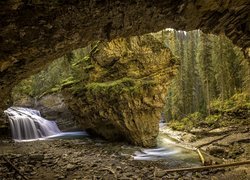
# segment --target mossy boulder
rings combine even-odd
[[[93,68],[87,69],[88,75],[84,81],[76,83],[63,89],[64,94],[67,102],[75,114],[78,118],[81,125],[90,132],[100,135],[110,140],[117,140],[119,139],[126,140],[134,144],[144,146],[155,146],[155,139],[158,134],[160,116],[163,108],[168,87],[169,82],[175,74],[177,70],[178,61],[174,58],[169,49],[165,46],[151,34],[139,37],[123,38],[116,39],[110,42],[103,42],[99,43],[95,52],[90,54],[89,65]]]

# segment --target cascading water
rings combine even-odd
[[[86,132],[70,132],[64,133],[60,131],[55,121],[50,121],[43,118],[41,116],[39,111],[27,108],[15,107],[11,107],[4,111],[4,113],[8,116],[10,123],[12,134],[13,139],[17,141],[24,141],[31,140],[44,139],[61,136],[85,135],[86,137]]]
[[[32,139],[36,139],[54,135],[60,133],[62,133],[61,132],[54,121],[49,121],[41,117],[40,112],[36,110],[25,108],[16,107],[12,107],[3,112],[8,116],[10,122],[13,139],[17,140]]]
[[[168,162],[175,162],[174,159],[178,159],[180,163],[181,162],[187,162],[190,164],[198,165],[200,162],[199,158],[197,155],[197,153],[191,150],[178,145],[178,144],[175,140],[170,137],[166,135],[165,135],[160,131],[157,141],[158,146],[156,148],[144,149],[139,150],[141,151],[136,151],[133,156],[134,160],[151,160],[149,161],[156,160],[165,160]],[[163,129],[166,124],[161,122],[159,126],[160,126],[160,130],[162,127]]]

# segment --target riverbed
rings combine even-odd
[[[169,150],[161,144],[159,147],[151,149],[146,149],[139,147],[130,145],[123,142],[110,143],[101,139],[95,139],[88,137],[82,137],[84,138],[72,139],[57,139],[42,141],[24,142],[20,143],[9,140],[1,140],[1,156],[3,156],[10,160],[21,173],[29,179],[87,179],[105,179],[109,180],[116,179],[176,179],[189,179],[193,178],[200,179],[209,179],[224,176],[225,170],[216,169],[199,172],[165,173],[165,170],[174,168],[199,166],[198,156],[194,153],[183,149],[184,148],[178,149],[180,147],[174,147],[174,141]],[[0,177],[3,179],[21,179],[21,175],[17,174],[1,157],[0,164]],[[139,153],[146,153],[151,153],[149,160],[137,159]],[[170,143],[165,142],[165,146]],[[151,154],[155,152],[155,157]],[[172,141],[170,138],[166,141]]]

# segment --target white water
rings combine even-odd
[[[163,160],[170,161],[170,159],[176,159],[180,160],[184,162],[188,162],[196,164],[200,163],[197,153],[189,149],[187,149],[181,146],[173,139],[168,136],[163,134],[160,129],[160,131],[159,136],[158,135],[157,142],[157,147],[155,148],[141,149],[140,151],[136,151],[133,156],[134,160]],[[160,128],[164,128],[165,124],[161,123],[160,124]]]
[[[85,135],[87,134],[84,132],[68,132],[64,133],[60,131],[55,121],[50,121],[43,118],[41,116],[39,111],[27,108],[15,107],[11,107],[4,111],[4,112],[8,117],[10,122],[11,128],[12,136],[15,141],[25,141],[42,140],[50,138],[52,138],[64,136]]]

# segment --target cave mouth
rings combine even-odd
[[[247,123],[248,115],[244,115],[247,108],[247,101],[249,101],[249,89],[250,85],[249,76],[249,61],[242,51],[223,35],[218,36],[210,34],[205,34],[199,30],[192,31],[188,32],[171,30],[171,28],[165,36],[167,45],[171,50],[180,60],[179,72],[168,87],[168,92],[166,96],[166,103],[162,114],[164,120],[172,128],[176,130],[190,132],[203,128],[207,131],[213,129],[231,126],[248,126],[250,123]],[[239,118],[236,114],[240,116],[245,118]],[[244,113],[236,113],[242,111]],[[164,33],[161,35],[164,37]]]
[[[91,134],[101,136],[111,140],[126,140],[133,143],[133,138],[127,136],[123,130],[115,131],[116,127],[112,124],[107,123],[111,114],[107,115],[108,109],[100,109],[96,112],[92,110],[88,113],[94,113],[94,117],[101,120],[97,125],[98,128],[105,124],[104,128],[94,130],[91,124],[86,127],[80,123],[82,121],[88,124],[77,110],[82,107],[76,106],[78,100],[70,101],[65,100],[65,98],[82,98],[81,101],[87,101],[87,105],[98,102],[103,99],[114,106],[118,106],[125,99],[108,99],[113,92],[115,96],[119,96],[120,92],[124,91],[140,96],[137,91],[130,91],[139,87],[139,91],[147,93],[149,97],[143,97],[133,102],[138,106],[142,106],[150,111],[155,110],[154,120],[159,122],[160,116],[164,117],[164,121],[170,122],[170,126],[178,130],[185,130],[192,128],[187,125],[193,122],[182,123],[182,119],[194,113],[200,113],[197,119],[208,115],[211,111],[208,103],[209,99],[223,98],[226,99],[230,97],[235,93],[243,90],[243,84],[246,83],[243,77],[239,77],[223,87],[225,83],[221,77],[229,79],[237,76],[241,73],[245,75],[248,73],[245,68],[247,63],[240,49],[236,47],[224,36],[207,35],[198,30],[188,32],[171,29],[166,29],[156,33],[152,33],[139,37],[144,41],[139,41],[136,37],[128,38],[124,41],[122,38],[109,42],[94,42],[84,48],[73,51],[56,60],[49,66],[38,74],[34,75],[23,81],[13,89],[12,94],[15,106],[21,106],[39,109],[44,117],[52,120],[56,119],[60,128],[64,130],[77,129],[85,129]],[[141,69],[149,68],[154,69],[154,62],[150,67],[146,63],[148,57],[140,57],[140,53],[153,54],[159,53],[163,49],[169,49],[175,58],[170,57],[169,54],[160,54],[158,58],[160,59],[165,56],[171,59],[166,65],[171,67],[178,63],[177,74],[175,69],[165,71],[167,78],[173,79],[172,82],[165,82],[167,86],[167,94],[158,96],[159,92],[156,90],[149,90],[153,83],[152,79],[146,71],[143,76],[147,75],[149,80],[144,82],[144,77],[141,81],[134,80],[130,77],[139,77]],[[122,117],[132,115],[127,112],[125,107],[124,114],[117,109],[114,110],[115,117],[120,123],[124,123]],[[178,89],[187,92],[179,95],[179,102],[185,100],[182,105],[174,102],[173,97],[177,96],[173,89]],[[129,127],[143,126],[143,123],[137,122],[132,118],[127,122]],[[161,70],[156,68],[150,74],[159,74],[164,77]],[[226,66],[231,71],[227,78],[224,70]],[[190,87],[180,83],[180,81],[192,82]],[[221,86],[213,92],[208,88]],[[217,61],[223,56],[223,66]],[[146,113],[142,121],[151,117]],[[205,125],[197,123],[193,126],[199,127]],[[155,61],[156,65],[162,66],[161,62]],[[82,82],[89,83],[88,87],[80,83]],[[132,46],[139,42],[137,49]],[[166,99],[163,103],[159,103],[162,99]],[[159,126],[155,122],[155,130]],[[118,123],[118,129],[123,127]],[[134,57],[128,61],[126,60],[132,56]],[[83,97],[84,93],[90,97]],[[109,46],[118,46],[113,49]],[[223,89],[229,88],[229,90],[221,91]],[[189,89],[195,89],[195,93]],[[130,98],[136,98],[133,94]],[[83,117],[88,119],[89,115]],[[225,97],[221,97],[223,92]],[[113,134],[108,132],[113,130]],[[104,131],[100,134],[98,131]],[[211,78],[211,83],[208,79]],[[141,62],[139,58],[143,59]]]
[[[2,152],[13,152],[14,155],[5,155],[11,159],[16,159],[15,164],[20,161],[18,153],[25,151],[30,153],[20,155],[32,164],[41,162],[46,168],[51,167],[51,162],[46,159],[53,159],[52,164],[56,164],[67,172],[73,171],[78,174],[85,172],[85,163],[90,163],[89,168],[99,168],[95,171],[101,172],[104,164],[113,168],[121,161],[127,165],[133,163],[131,172],[139,164],[143,164],[143,168],[139,165],[138,172],[141,172],[145,165],[160,164],[157,170],[164,164],[163,172],[167,163],[170,168],[181,167],[189,167],[221,163],[221,157],[232,160],[239,157],[246,160],[249,135],[249,105],[250,99],[247,89],[249,85],[249,65],[240,48],[235,47],[225,36],[217,36],[203,33],[199,30],[187,32],[170,29],[165,29],[160,32],[147,34],[139,37],[121,38],[115,39],[109,42],[94,42],[85,48],[79,49],[67,54],[51,63],[46,69],[21,82],[12,91],[13,106],[31,107],[40,110],[43,117],[49,120],[48,127],[52,127],[54,131],[46,137],[35,137],[45,141],[28,142],[27,136],[40,134],[44,136],[49,128],[45,128],[45,132],[41,130],[41,121],[33,120],[38,133],[33,133],[29,130],[23,135],[25,140],[21,140],[12,135],[17,142],[26,142],[12,145],[13,141],[1,141]],[[26,121],[21,127],[29,127],[14,131],[16,132],[29,129],[30,125]],[[37,111],[25,109],[25,113],[30,112],[37,114]],[[55,125],[52,120],[56,120],[60,130]],[[53,176],[58,177],[58,168]],[[38,177],[47,173],[32,175]],[[10,115],[12,125],[14,115]],[[20,147],[18,151],[14,150],[16,146]],[[41,172],[40,165],[35,166]],[[67,177],[76,178],[67,173]],[[222,175],[211,172],[211,175]],[[75,132],[82,129],[86,131]],[[30,120],[33,115],[28,115]],[[84,165],[78,163],[84,161]],[[79,177],[85,177],[82,173]],[[154,170],[153,174],[159,172]],[[208,138],[212,142],[207,142]]]
[[[18,82],[40,71],[53,60],[67,54],[61,62],[65,65],[64,73],[54,65],[53,72],[64,79],[40,96],[34,102],[39,104],[45,115],[52,119],[65,116],[66,120],[61,119],[59,125],[66,128],[79,124],[82,128],[94,130],[107,139],[113,139],[117,133],[121,133],[126,140],[138,146],[153,147],[159,131],[159,119],[163,112],[170,128],[185,132],[186,136],[181,139],[188,143],[195,143],[198,138],[208,137],[213,139],[207,148],[206,143],[197,146],[216,157],[201,164],[206,165],[224,163],[226,158],[233,161],[245,160],[249,163],[249,140],[249,77],[249,50],[249,0],[227,1],[206,0],[194,1],[176,1],[172,0],[146,1],[66,1],[8,0],[1,3],[0,47],[0,112],[4,110],[11,102],[7,100],[13,87]],[[248,167],[236,168],[229,171],[207,171],[191,173],[169,173],[165,170],[169,168],[189,167],[195,165],[170,158],[164,162],[136,163],[130,159],[135,155],[127,152],[135,149],[114,143],[106,147],[96,143],[77,141],[72,142],[62,141],[12,144],[0,141],[1,148],[0,173],[6,179],[20,179],[26,176],[36,179],[136,179],[164,179],[193,178],[208,179],[214,176],[220,179],[224,174],[227,179],[233,179],[237,176],[241,179],[246,179],[249,174]],[[237,56],[243,57],[241,53],[233,53],[235,48],[227,47],[230,51],[221,50],[225,42],[211,43],[209,38],[202,36],[203,42],[198,47],[198,41],[191,41],[201,37],[194,34],[172,31],[160,33],[156,38],[151,35],[142,38],[130,37],[160,30],[168,27],[185,30],[193,30],[198,28],[207,33],[224,34],[245,51],[248,63]],[[139,148],[139,156],[144,158],[146,154],[168,154],[168,151],[156,149],[147,150]],[[71,116],[55,103],[62,98],[51,97],[52,94],[63,97],[70,110]],[[43,83],[47,76],[41,75],[37,77],[36,90],[42,90],[48,85]],[[34,81],[30,80],[21,85],[20,91],[35,93],[31,91]],[[88,52],[70,53],[75,49],[85,46],[93,41]],[[97,43],[96,40],[114,40],[111,46],[106,42]],[[29,93],[23,102],[33,103]],[[131,54],[130,50],[135,47],[140,53]],[[162,41],[163,36],[171,36],[168,42]],[[67,73],[73,76],[65,78]],[[51,78],[49,84],[56,80]],[[100,45],[104,49],[95,48]],[[220,136],[219,140],[213,137]],[[110,50],[116,47],[116,51]]]

